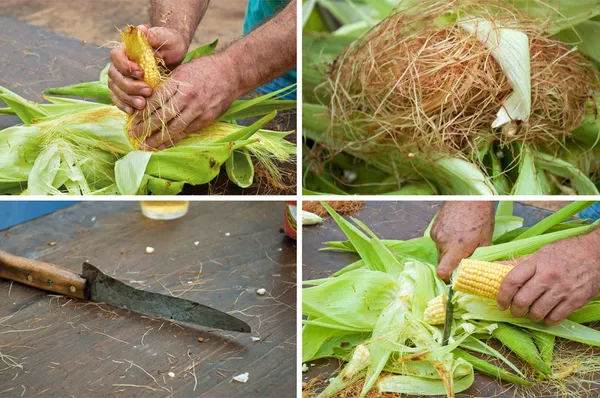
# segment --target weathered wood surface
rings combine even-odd
[[[396,239],[405,240],[421,236],[440,207],[442,202],[423,202],[366,202],[365,208],[352,215],[362,221],[380,237],[384,239]],[[325,221],[317,226],[303,227],[303,280],[309,280],[327,277],[336,271],[358,259],[357,254],[328,251],[319,251],[325,241],[346,240],[345,236],[339,229],[333,220],[328,217]],[[514,385],[499,382],[476,371],[475,383],[469,389],[456,397],[517,397],[521,394],[515,391]],[[324,359],[316,361],[302,377],[302,382],[309,382],[316,377],[327,381],[340,366],[340,361]],[[514,214],[524,218],[524,226],[531,226],[549,214],[546,210],[527,205],[516,203],[514,209]],[[589,394],[584,396],[600,396],[600,387],[588,387]],[[555,397],[535,391],[537,397]],[[574,348],[580,345],[574,343],[567,343]],[[519,360],[512,356],[508,356],[512,360]],[[594,379],[598,380],[599,374]]]
[[[82,42],[73,38],[40,28],[32,26],[7,18],[0,17],[0,25],[4,29],[0,41],[0,85],[30,100],[40,102],[44,89],[98,80],[100,73],[109,60],[108,56],[110,49]],[[296,176],[294,164],[280,164],[280,169],[284,170],[284,184],[293,188],[278,190],[269,185],[267,180],[259,180],[257,175],[255,184],[247,189],[243,189],[230,182],[224,170],[212,183],[199,186],[186,186],[183,193],[190,195],[203,195],[211,193],[240,195],[291,194],[295,193]],[[297,130],[297,119],[295,111],[284,111],[264,127],[272,130],[285,131]],[[17,117],[0,116],[0,130],[21,123]],[[296,142],[296,137],[293,133],[289,138],[292,142]],[[239,121],[240,124],[248,125],[251,121]],[[0,99],[0,107],[5,107],[4,103]],[[286,173],[285,170],[293,170],[293,173]]]
[[[14,254],[61,265],[71,270],[80,271],[82,262],[87,260],[110,275],[141,289],[180,296],[230,313],[249,323],[253,330],[252,334],[224,332],[177,324],[116,308],[69,299],[0,279],[0,352],[22,367],[9,367],[0,358],[0,397],[36,396],[54,397],[83,396],[124,396],[289,397],[295,395],[296,377],[296,244],[279,231],[283,224],[284,205],[280,202],[193,202],[187,215],[181,219],[167,222],[153,221],[142,217],[138,202],[85,202],[0,232],[0,247]],[[232,382],[232,377],[245,372],[249,373],[248,383]],[[257,288],[265,288],[268,293],[261,297],[256,294]],[[155,247],[155,253],[146,254],[146,246]],[[193,369],[198,379],[195,391]]]

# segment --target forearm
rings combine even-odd
[[[236,79],[240,96],[268,82],[296,67],[296,25],[296,0],[292,0],[281,12],[245,37],[235,43],[221,54],[231,64],[235,74],[232,78]]]
[[[194,34],[208,7],[210,0],[152,0],[151,4],[150,19],[152,27],[164,27],[176,30],[183,36],[189,46],[193,38]]]

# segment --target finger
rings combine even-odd
[[[137,96],[150,97],[152,94],[152,90],[150,86],[146,83],[144,81],[138,80],[123,76],[112,64],[108,72],[109,77],[122,91],[128,95],[133,96]]]
[[[156,134],[148,138],[145,142],[147,146],[152,148],[163,149],[167,147],[167,145],[172,146],[188,134],[185,131],[188,126],[193,120],[193,116],[187,108],[185,111],[172,119],[167,125],[165,130],[169,133],[166,135]]]
[[[180,111],[178,107],[171,103],[174,100],[170,100],[160,108],[150,113],[147,111],[135,118],[137,123],[133,125],[130,135],[134,137],[152,136],[162,131],[168,130],[167,127],[171,121],[187,108],[183,104],[184,108]]]
[[[535,277],[530,279],[517,291],[513,298],[510,306],[511,310],[511,314],[515,317],[520,318],[529,313],[531,307],[547,290],[545,286],[539,282],[538,278]]]
[[[131,96],[124,92],[115,84],[113,80],[109,78],[108,82],[108,86],[111,92],[124,103],[131,107],[139,109],[144,109],[146,102],[143,97]]]
[[[530,308],[528,318],[535,322],[538,322],[546,318],[551,311],[560,303],[561,299],[555,294],[551,290],[547,290],[532,304]]]
[[[563,300],[551,311],[545,319],[545,323],[550,326],[554,326],[557,325],[563,321],[571,314],[576,310],[575,306],[567,300]]]
[[[149,43],[153,48],[154,49],[156,49],[160,47],[164,44],[164,40],[160,40],[161,36],[164,36],[164,30],[161,31],[161,28],[152,28],[148,29],[144,27],[145,29],[145,33]]]
[[[160,130],[176,116],[185,110],[187,103],[180,104],[177,97],[170,95],[173,91],[166,85],[155,92],[153,96],[147,100],[147,105],[146,112],[135,117],[130,134],[135,134],[131,137],[140,137],[144,135],[152,135]]]
[[[511,304],[513,298],[520,288],[532,278],[536,270],[535,266],[532,262],[526,261],[513,268],[506,276],[502,282],[497,296],[498,308],[503,311],[507,309]]]
[[[127,105],[120,100],[113,92],[114,91],[110,91],[110,95],[111,99],[117,108],[118,108],[124,112],[131,115],[135,111],[128,105]]]
[[[464,250],[453,249],[449,249],[444,255],[439,263],[436,273],[442,279],[447,282],[449,282],[452,273],[456,268],[459,264],[461,260],[468,256],[468,254],[465,255]]]
[[[109,56],[113,66],[116,68],[119,73],[125,76],[136,79],[141,80],[143,79],[144,75],[142,68],[134,62],[127,57],[126,52],[124,47],[117,47],[110,51]]]

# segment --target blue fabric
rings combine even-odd
[[[579,213],[578,215],[580,218],[596,220],[600,219],[600,202],[596,202],[590,206]]]
[[[79,202],[57,201],[0,201],[0,231],[10,227],[55,211],[72,205]]]
[[[275,15],[289,3],[289,0],[248,0],[246,15],[244,23],[244,35],[246,35]],[[287,73],[260,87],[255,91],[266,94],[282,89],[296,83],[297,79],[296,69]],[[295,91],[282,98],[296,100],[296,93]]]

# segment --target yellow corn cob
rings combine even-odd
[[[424,322],[431,325],[441,325],[445,323],[445,313],[447,300],[447,296],[444,292],[443,294],[439,295],[428,302],[428,305],[423,315],[424,317]]]
[[[155,56],[152,48],[143,32],[133,26],[128,26],[121,34],[122,38],[128,58],[137,63],[142,69],[144,73],[144,80],[152,89],[156,89],[163,79],[159,65],[162,61]],[[151,126],[148,125],[146,131],[139,137],[132,137],[127,134],[129,140],[135,149],[140,149],[142,144],[151,133]],[[133,118],[133,115],[127,115],[126,134],[130,129]],[[164,133],[165,126],[164,125],[162,133]]]
[[[513,267],[508,265],[476,260],[463,259],[460,263],[457,276],[454,281],[453,286],[453,290],[478,296],[492,299],[496,299],[500,286],[504,278]]]
[[[126,50],[127,56],[141,67],[144,72],[144,81],[154,89],[161,83],[161,75],[157,60],[155,56],[152,48],[144,34],[134,26],[130,26],[120,33]]]

